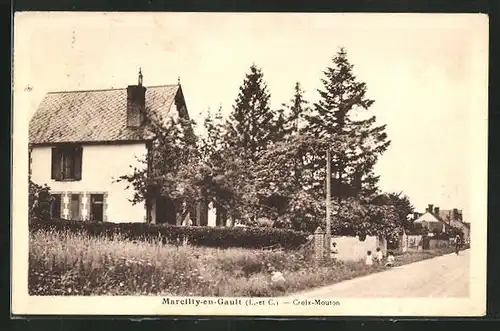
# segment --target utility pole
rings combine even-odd
[[[326,156],[326,236],[325,240],[327,257],[330,258],[331,254],[331,160],[330,151],[327,147]]]

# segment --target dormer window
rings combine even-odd
[[[82,172],[82,147],[74,145],[63,145],[65,146],[52,147],[52,165],[51,178],[57,181],[76,181],[81,180]]]

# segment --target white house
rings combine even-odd
[[[421,224],[423,228],[427,228],[429,232],[439,231],[440,232],[446,232],[446,223],[440,218],[439,213],[435,213],[433,209],[433,205],[429,205],[425,212],[415,219],[414,223]]]
[[[39,185],[48,184],[55,198],[52,210],[52,216],[68,219],[120,222],[155,222],[165,213],[171,212],[169,206],[155,202],[133,205],[129,200],[133,195],[133,188],[126,189],[126,184],[114,182],[117,177],[131,172],[130,166],[141,166],[137,158],[147,157],[153,136],[144,113],[146,109],[152,117],[164,121],[171,116],[189,118],[184,98],[180,84],[146,87],[142,85],[143,73],[139,72],[138,84],[118,89],[54,92],[46,94],[30,122],[29,131],[31,180]]]
[[[425,213],[420,215],[415,219],[414,223],[420,223],[423,228],[427,228],[431,232],[437,230],[440,232],[445,232],[447,227],[452,226],[462,230],[465,240],[468,241],[470,240],[470,223],[464,222],[462,210],[456,209],[448,210],[444,210],[431,204],[429,204],[427,209]]]

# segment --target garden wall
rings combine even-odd
[[[385,255],[387,248],[387,241],[383,238],[375,236],[367,236],[364,241],[360,241],[358,236],[354,237],[344,236],[338,237],[332,237],[332,243],[336,241],[338,252],[338,254],[336,254],[336,258],[343,261],[356,260],[364,259],[366,255],[368,250],[371,250],[374,255],[377,247],[380,247]]]

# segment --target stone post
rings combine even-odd
[[[408,238],[405,232],[403,232],[399,239],[399,250],[401,253],[405,253],[408,249]]]
[[[325,250],[325,232],[320,228],[322,227],[319,227],[315,230],[314,235],[314,258],[316,262],[318,262],[324,258]]]

